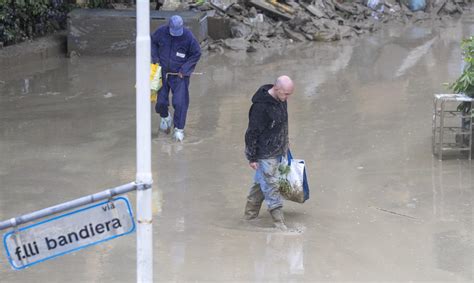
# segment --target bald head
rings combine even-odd
[[[293,92],[294,90],[294,84],[290,77],[289,77],[285,75],[278,77],[271,91],[270,90],[270,94],[276,98],[281,101],[286,101]]]
[[[281,75],[283,76],[278,77],[275,83],[275,86],[281,88],[289,90],[293,90],[294,86],[293,82],[290,77],[289,77],[285,75]]]

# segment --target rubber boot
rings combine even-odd
[[[256,204],[249,201],[248,200],[245,209],[244,216],[246,220],[250,220],[254,219],[258,217],[261,206],[262,203]]]
[[[169,112],[168,115],[168,116],[164,118],[161,118],[160,127],[159,126],[159,131],[161,131],[167,134],[169,134],[171,131],[172,120]]]
[[[183,129],[179,129],[175,128],[174,131],[173,135],[173,139],[177,142],[183,142],[184,136],[184,131]]]
[[[283,214],[282,207],[280,207],[270,210],[270,213],[273,219],[275,227],[283,231],[287,230],[287,228],[284,222],[284,218]]]

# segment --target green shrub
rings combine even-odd
[[[0,0],[0,45],[10,45],[38,36],[48,34],[61,29],[65,29],[66,25],[67,14],[72,6],[65,0]]]
[[[470,97],[474,98],[474,36],[472,36],[463,40],[461,44],[461,47],[464,59],[464,66],[463,71],[460,77],[455,81],[448,87],[455,93],[462,93]],[[465,103],[461,103],[458,108],[459,110],[470,111],[467,108],[470,104]]]

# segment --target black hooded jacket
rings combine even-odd
[[[245,151],[247,159],[251,162],[255,162],[261,159],[275,158],[286,154],[288,147],[288,122],[287,103],[278,100],[272,97],[268,92],[273,86],[269,84],[259,88],[252,99],[252,105],[249,112],[249,124],[245,136],[245,140],[246,146]]]

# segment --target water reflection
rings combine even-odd
[[[258,255],[254,263],[255,276],[257,281],[280,280],[287,280],[291,278],[298,278],[298,275],[304,275],[304,263],[303,240],[303,235],[287,235],[280,233],[268,233],[266,236],[265,246],[262,254]]]
[[[474,280],[474,271],[472,267],[474,266],[474,247],[472,243],[473,212],[472,203],[472,189],[473,179],[471,166],[471,162],[463,160],[446,160],[440,163],[434,156],[433,160],[432,171],[433,205],[432,209],[435,223],[437,224],[438,229],[434,230],[432,237],[432,243],[436,261],[437,268],[457,274],[465,279]]]
[[[436,255],[436,266],[443,270],[458,274],[462,277],[471,281],[474,279],[474,271],[472,267],[474,266],[474,248],[472,244],[472,235],[467,231],[451,230],[434,234],[433,239],[434,250]]]
[[[186,243],[182,241],[173,241],[171,244],[170,250],[170,254],[171,264],[173,270],[172,274],[179,275],[180,272],[183,268],[184,263],[185,265],[186,253]]]
[[[64,64],[63,66],[54,69],[42,70],[28,74],[22,74],[20,79],[16,78],[5,82],[2,86],[2,90],[0,93],[0,101],[7,101],[12,102],[26,97],[31,98],[42,96],[58,95],[69,91],[69,71],[68,64]],[[0,106],[8,106],[3,104]]]
[[[25,94],[29,93],[30,89],[29,91],[29,79],[24,79],[24,84],[22,88],[22,93]]]

